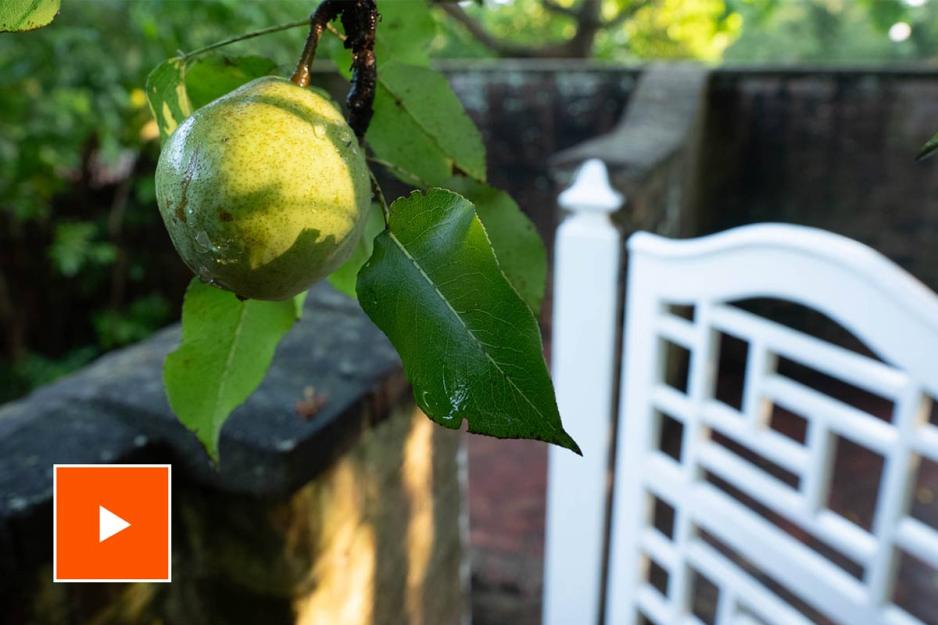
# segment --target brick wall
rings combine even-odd
[[[916,164],[913,158],[923,143],[938,129],[938,71],[830,70],[805,68],[796,70],[717,70],[711,78],[705,134],[701,152],[699,205],[704,233],[751,222],[778,221],[814,226],[838,232],[867,244],[899,263],[934,290],[938,290],[938,158]]]

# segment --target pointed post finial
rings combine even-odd
[[[558,203],[563,209],[573,212],[589,212],[612,213],[620,209],[625,201],[625,197],[610,185],[607,167],[601,159],[593,158],[584,162],[577,171],[572,184],[558,196]]]

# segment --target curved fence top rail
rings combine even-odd
[[[938,296],[897,265],[866,245],[833,233],[809,227],[786,224],[755,224],[692,240],[674,240],[643,232],[635,233],[627,243],[632,257],[653,262],[662,295],[676,299],[697,298],[721,301],[754,297],[773,297],[794,301],[823,312],[852,332],[885,360],[893,362],[913,374],[934,391],[938,391],[938,369],[932,360],[938,349]]]

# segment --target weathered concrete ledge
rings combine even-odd
[[[125,623],[134,622],[195,623],[458,623],[464,610],[462,482],[459,465],[459,433],[435,427],[414,406],[395,351],[355,303],[323,284],[312,289],[304,315],[279,346],[272,368],[258,391],[236,410],[221,433],[221,468],[215,471],[193,435],[176,421],[165,398],[160,371],[164,355],[178,343],[179,327],[168,328],[151,339],[101,358],[90,366],[19,401],[0,407],[0,603],[4,608],[0,623]],[[51,585],[51,471],[55,463],[127,463],[132,462],[173,463],[173,584]],[[302,408],[312,390],[326,401],[315,412]]]
[[[706,105],[709,70],[703,66],[688,63],[678,64],[656,63],[648,66],[640,78],[626,110],[619,123],[611,132],[585,141],[553,156],[551,160],[554,177],[564,184],[568,181],[579,164],[590,158],[601,158],[609,168],[612,183],[626,194],[629,203],[627,211],[621,211],[613,217],[629,230],[648,229],[671,235],[688,234],[694,230],[695,207],[688,205],[694,198],[702,128]]]
[[[273,366],[258,391],[234,412],[221,433],[221,470],[215,470],[192,433],[180,425],[167,404],[161,374],[163,357],[179,343],[179,326],[168,327],[149,340],[105,356],[79,372],[0,409],[0,519],[22,512],[50,498],[52,463],[109,463],[149,454],[150,449],[173,460],[182,470],[208,485],[230,491],[263,495],[282,495],[311,479],[358,436],[372,415],[387,412],[387,403],[399,400],[406,390],[397,354],[383,335],[370,323],[355,303],[324,285],[312,290],[303,316],[278,348]],[[308,388],[328,399],[309,420],[297,415],[296,406]]]

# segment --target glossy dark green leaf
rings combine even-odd
[[[0,32],[23,31],[33,30],[48,25],[60,11],[60,0],[1,0],[0,5]]]
[[[443,75],[428,67],[428,50],[436,29],[427,4],[424,0],[385,0],[378,3],[383,18],[377,34],[378,83],[374,105],[374,114],[366,138],[378,159],[388,164],[390,173],[410,185],[423,187],[443,184],[454,173],[462,172],[484,182],[486,174],[485,151],[481,136]],[[350,76],[351,54],[330,38],[324,48],[345,78]]]
[[[487,232],[500,266],[513,286],[535,313],[539,313],[544,293],[547,274],[547,258],[545,246],[535,226],[506,192],[477,181],[461,176],[450,178],[445,187],[460,193],[475,205],[476,212]]]
[[[328,280],[336,289],[353,299],[357,298],[356,289],[357,275],[360,269],[372,254],[374,238],[384,229],[385,225],[381,207],[375,203],[370,206],[363,234],[348,260],[329,276]]]
[[[936,133],[922,148],[916,157],[916,161],[921,161],[933,156],[937,150],[938,152],[938,133]]]
[[[402,359],[418,405],[436,422],[457,429],[467,419],[469,431],[499,437],[540,439],[579,452],[577,445],[563,429],[543,353],[537,320],[500,269],[483,226],[470,202],[460,195],[441,189],[432,189],[425,193],[416,192],[395,202],[390,209],[390,226],[375,239],[373,255],[358,274],[358,300],[367,314],[391,340]]]
[[[443,184],[452,174],[452,161],[437,144],[423,130],[411,114],[394,97],[383,84],[379,82],[374,105],[374,114],[366,136],[367,142],[379,159],[389,164],[389,171],[407,184],[420,187]]]
[[[193,278],[185,295],[182,317],[182,340],[180,346],[167,356],[164,365],[164,381],[170,406],[181,422],[194,432],[211,456],[217,460],[219,433],[229,414],[254,391],[263,379],[272,360],[276,346],[297,318],[299,298],[276,302],[251,300],[239,301],[232,293],[209,286]]]
[[[422,180],[425,186],[440,185],[451,175],[461,172],[472,178],[484,181],[486,174],[485,150],[480,133],[465,112],[461,103],[442,74],[432,69],[393,62],[381,64],[379,71],[380,87],[376,93],[375,112],[367,138],[377,157],[391,163],[397,168],[413,174]]]
[[[397,62],[424,66],[429,64],[430,45],[436,34],[436,24],[426,0],[379,0],[378,4],[381,20],[376,35],[376,56],[380,65],[391,59]]]
[[[253,79],[274,73],[277,68],[276,64],[266,58],[254,55],[242,56],[232,56],[216,54],[197,57],[187,68],[185,75],[185,83],[192,109],[195,110],[230,92]]]

